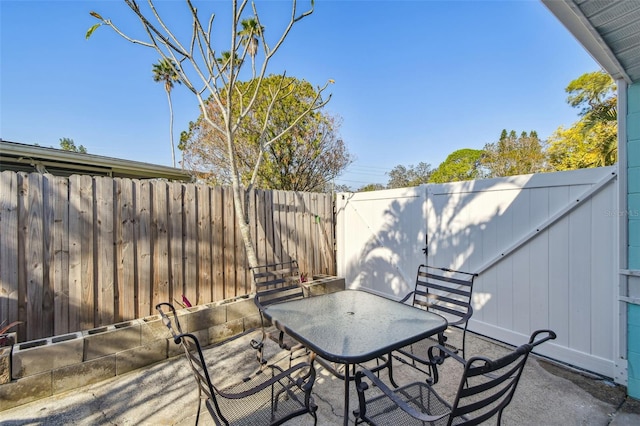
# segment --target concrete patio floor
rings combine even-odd
[[[184,357],[176,357],[104,382],[0,412],[0,424],[7,425],[194,425],[198,400],[195,383]],[[625,389],[599,377],[567,368],[532,355],[529,359],[512,403],[506,408],[503,417],[503,425],[640,425],[640,402],[625,397]],[[248,342],[260,333],[252,332],[220,345],[207,348],[204,355],[211,364],[212,380],[217,383],[230,383],[248,375],[258,365]],[[343,383],[319,366],[313,394],[318,408],[318,425],[341,425],[343,420]],[[509,351],[510,347],[470,333],[467,338],[468,355],[481,354],[493,359]],[[437,388],[446,399],[451,400],[457,387],[459,371],[452,360],[443,365]],[[417,380],[415,370],[396,361],[394,365],[394,376],[400,385]],[[289,421],[289,425],[314,425],[311,416],[302,416]],[[271,343],[267,355],[272,359],[284,359],[287,353],[276,352],[277,346]],[[214,424],[204,408],[199,424],[208,425]],[[350,413],[356,406],[356,393],[352,383]]]

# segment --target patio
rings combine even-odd
[[[197,394],[194,382],[184,357],[179,356],[110,380],[0,412],[0,421],[4,425],[65,424],[88,425],[106,424],[119,425],[192,425],[195,421]],[[625,389],[599,377],[567,368],[532,355],[529,359],[513,401],[505,410],[502,422],[507,425],[640,425],[640,402],[626,398]],[[217,366],[209,369],[215,383],[231,383],[250,373],[257,365],[254,352],[248,342],[260,332],[252,331],[222,344],[208,347],[205,352],[206,359]],[[314,388],[314,396],[318,409],[318,425],[334,425],[342,423],[343,383],[318,366],[318,375]],[[471,333],[467,335],[469,355],[481,354],[494,358],[507,352],[510,348],[500,343]],[[438,388],[445,398],[450,398],[455,393],[459,372],[450,360],[443,365]],[[408,366],[394,362],[394,375],[400,384],[416,380],[415,371]],[[277,345],[269,344],[266,355],[271,359],[285,358],[287,353],[275,351]],[[301,416],[287,423],[294,425],[313,425],[311,416]],[[356,406],[356,392],[351,391],[350,411]],[[200,424],[213,424],[206,414],[201,417]]]

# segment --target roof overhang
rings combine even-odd
[[[623,79],[630,84],[632,80],[610,47],[592,23],[585,15],[575,2],[571,0],[541,0],[542,2],[576,38],[599,64],[606,71],[616,80]]]
[[[48,171],[53,174],[68,176],[72,174],[84,174],[143,179],[151,179],[155,178],[182,181],[189,181],[193,179],[187,171],[165,166],[96,155],[80,153],[58,149],[36,146],[0,140],[0,170],[31,171]]]

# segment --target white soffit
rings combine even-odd
[[[613,0],[609,1],[593,0],[540,0],[576,38],[600,65],[615,79],[623,79],[629,83],[640,80],[640,1],[634,0]]]

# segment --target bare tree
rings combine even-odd
[[[247,12],[248,0],[230,2],[231,8],[230,49],[218,49],[229,52],[228,61],[221,65],[212,36],[215,14],[211,14],[206,22],[202,20],[192,1],[185,0],[192,24],[190,36],[181,38],[177,34],[183,33],[170,29],[168,22],[160,13],[152,0],[148,0],[148,6],[143,10],[135,0],[124,0],[141,24],[146,35],[143,40],[131,36],[110,20],[93,11],[89,13],[100,22],[87,30],[87,39],[101,26],[108,26],[124,39],[132,43],[155,50],[161,58],[170,60],[180,80],[196,97],[206,123],[226,141],[228,153],[228,169],[232,184],[236,215],[245,220],[240,220],[240,230],[250,266],[257,266],[258,262],[248,223],[247,205],[248,195],[255,183],[255,174],[246,188],[242,187],[238,171],[236,151],[237,147],[235,135],[254,105],[269,62],[280,48],[296,23],[312,14],[315,3],[311,0],[309,8],[299,13],[296,0],[292,0],[291,16],[273,45],[265,37],[265,31],[255,31],[252,36],[258,38],[262,48],[261,63],[256,78],[258,84],[249,87],[252,93],[237,97],[231,96],[239,89],[237,85],[239,74],[247,54],[251,55],[250,51],[256,43],[243,43],[243,36],[239,28],[245,14],[256,21],[257,28],[262,28],[255,2],[251,2],[251,11]],[[308,114],[324,106],[331,99],[330,94],[324,101],[321,96],[331,81],[327,81],[323,86],[318,88],[316,98],[289,126],[276,135],[268,135],[265,129],[270,113],[278,99],[286,95],[285,87],[281,86],[272,91],[272,97],[265,116],[265,125],[259,137],[260,154],[255,159],[255,171],[259,168],[265,150],[295,126]],[[205,103],[207,99],[216,106],[223,118],[222,123],[211,118]],[[234,105],[237,99],[250,99],[240,105]],[[252,293],[256,289],[252,283]]]

